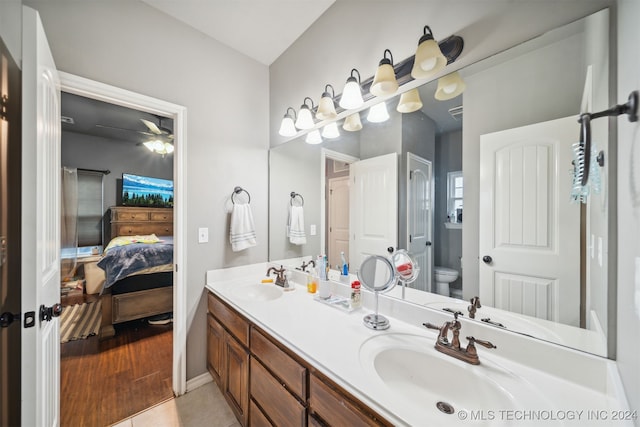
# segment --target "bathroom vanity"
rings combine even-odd
[[[475,366],[435,351],[437,333],[422,326],[425,321],[440,326],[454,317],[450,314],[380,295],[380,310],[390,321],[390,328],[382,332],[364,327],[363,317],[372,312],[373,295],[363,290],[363,308],[351,311],[339,309],[317,302],[293,272],[293,291],[286,292],[273,284],[259,283],[269,265],[264,264],[210,271],[207,276],[208,304],[208,369],[242,425],[467,425],[473,419],[472,425],[540,425],[542,417],[554,417],[554,425],[610,425],[613,416],[621,418],[615,425],[632,425],[634,413],[628,409],[614,362],[609,360],[463,319],[460,338],[464,347],[467,335],[494,343],[497,349],[478,348],[480,364]],[[347,296],[348,288],[343,284],[332,281],[332,293]]]

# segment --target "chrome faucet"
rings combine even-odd
[[[436,350],[465,362],[476,365],[480,363],[475,345],[476,343],[487,348],[498,348],[490,342],[476,339],[472,336],[467,336],[468,344],[466,349],[461,348],[459,338],[461,324],[458,320],[458,316],[463,314],[460,312],[454,312],[454,320],[445,322],[441,327],[428,323],[423,323],[424,326],[430,329],[434,329],[439,331],[435,346]],[[453,337],[451,343],[449,343],[448,335],[451,329]]]
[[[272,272],[276,273],[276,279],[275,284],[284,288],[288,288],[289,287],[287,278],[285,272],[286,274],[286,269],[281,265],[279,270],[275,267],[271,267],[267,270],[267,274],[265,274],[269,277]]]
[[[474,296],[470,301],[470,305],[468,307],[469,316],[472,320],[473,319],[475,318],[476,310],[482,307],[480,303],[480,300],[478,296]]]

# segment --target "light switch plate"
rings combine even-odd
[[[310,227],[310,234],[311,236],[315,236],[317,233],[316,226],[315,224],[311,224]]]
[[[208,241],[208,228],[199,228],[198,231],[198,243],[207,243]]]

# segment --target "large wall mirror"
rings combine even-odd
[[[578,141],[578,113],[609,108],[609,10],[603,10],[459,70],[466,87],[462,94],[444,102],[435,99],[437,80],[417,87],[424,107],[408,114],[396,111],[399,96],[385,100],[390,119],[379,124],[367,121],[368,110],[359,111],[363,127],[358,132],[346,132],[339,121],[340,136],[315,145],[305,143],[305,135],[270,150],[270,261],[327,254],[333,269],[341,265],[341,252],[348,258],[352,273],[368,254],[388,255],[388,247],[407,249],[420,266],[420,278],[407,286],[406,299],[437,309],[458,309],[466,313],[471,297],[481,298],[476,320],[607,357],[613,329],[608,285],[609,255],[608,214],[613,195],[608,180],[610,146],[607,120],[594,123],[595,155],[601,152],[605,162],[594,167],[588,188],[574,186],[575,160],[572,145]],[[293,206],[303,206],[306,243],[294,244],[287,233]],[[585,204],[574,200],[581,194],[588,194]],[[291,198],[293,192],[303,198]]]

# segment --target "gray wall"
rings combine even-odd
[[[618,211],[617,215],[618,241],[617,251],[618,255],[617,320],[617,363],[630,406],[632,410],[640,410],[640,364],[638,363],[640,351],[640,277],[640,246],[638,237],[640,233],[640,163],[640,122],[630,123],[625,116],[617,119],[618,133]],[[636,53],[640,40],[640,27],[637,22],[640,11],[640,2],[633,0],[621,0],[618,4],[618,65],[617,70],[618,86],[617,103],[625,102],[631,91],[640,89],[640,56]],[[640,426],[640,420],[635,420],[636,426]]]
[[[110,1],[80,2],[72,0],[24,1],[39,11],[58,68],[63,71],[182,105],[187,108],[186,198],[186,270],[188,334],[186,361],[187,380],[206,372],[206,303],[203,297],[206,270],[266,261],[268,249],[267,211],[268,177],[268,68],[139,1]],[[224,206],[235,185],[239,185],[251,192],[258,246],[238,253],[233,253],[228,242],[229,218]],[[209,227],[209,244],[197,244],[197,227]],[[251,125],[246,124],[247,116],[251,118]]]
[[[436,158],[434,166],[435,188],[434,233],[434,264],[440,266],[457,270],[460,276],[450,286],[461,289],[463,283],[461,263],[462,251],[462,229],[445,229],[445,224],[448,215],[447,208],[447,194],[448,180],[446,175],[450,172],[461,171],[463,167],[462,162],[462,131],[454,131],[443,134],[436,135]]]
[[[108,139],[71,132],[62,132],[62,145],[61,158],[62,166],[101,170],[111,170],[110,174],[104,176],[103,182],[104,190],[104,206],[105,212],[110,206],[115,206],[117,201],[121,199],[122,181],[122,173],[130,173],[166,179],[173,179],[173,154],[162,156],[148,151],[145,147],[123,141]]]

